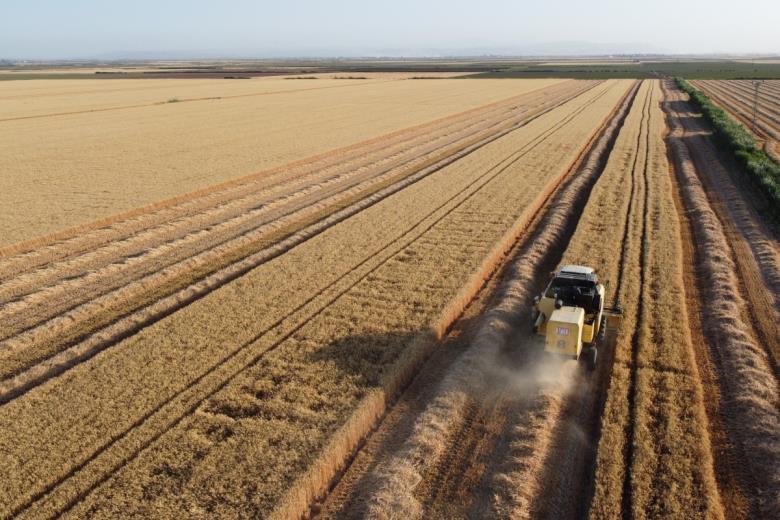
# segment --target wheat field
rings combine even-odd
[[[381,79],[368,81],[325,79],[304,82],[267,78],[245,81],[218,80],[190,86],[178,80],[107,80],[75,87],[67,80],[40,80],[42,93],[30,92],[31,82],[25,81],[21,93],[15,82],[0,83],[0,168],[3,172],[0,188],[0,218],[5,224],[0,246],[84,223],[321,153],[552,84],[559,80],[536,80],[518,83],[497,81],[491,85],[446,79],[431,81]]]
[[[444,78],[420,82],[405,75],[377,73],[349,79],[347,75],[317,74],[315,79],[40,80],[0,82],[0,208],[0,468],[0,518],[617,518],[773,518],[778,510],[777,361],[780,357],[776,286],[780,263],[777,235],[756,211],[732,164],[719,155],[709,129],[670,82],[655,80],[493,80]],[[611,318],[594,373],[575,361],[546,358],[530,328],[532,300],[556,267],[570,262],[592,266],[607,285],[607,304],[622,307],[622,318]]]

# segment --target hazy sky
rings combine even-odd
[[[0,58],[53,58],[108,57],[124,53],[156,53],[189,57],[197,54],[251,57],[305,55],[445,54],[460,51],[522,53],[662,52],[671,53],[780,53],[780,0],[651,0],[639,1],[599,0],[390,0],[382,2],[367,0],[278,0],[274,1],[220,0],[0,0]]]

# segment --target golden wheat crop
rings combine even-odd
[[[323,451],[334,435],[356,422],[347,418],[382,399],[383,382],[393,379],[390,367],[417,344],[499,239],[560,170],[625,91],[626,83],[608,82],[326,231],[125,341],[3,406],[2,457],[22,478],[4,482],[3,501],[11,510],[29,503],[31,514],[60,510],[73,496],[99,487],[102,477],[125,467],[72,511],[76,514],[180,514],[185,510],[227,514],[239,502],[252,514],[261,514],[280,504],[294,479],[306,476],[314,491],[334,468],[320,465],[324,474],[314,477],[305,471],[321,455],[328,455],[331,466],[341,462],[347,452],[328,454]],[[364,412],[355,431],[365,430],[374,414]],[[30,503],[41,486],[53,488],[41,501]],[[57,453],[45,453],[54,438],[58,444]],[[19,432],[37,430],[20,443]],[[48,416],[45,427],[36,420]]]
[[[490,81],[478,84],[454,78],[431,81],[395,80],[347,80],[321,79],[314,82],[299,82],[270,78],[240,82],[213,80],[175,80],[72,80],[2,82],[0,96],[6,109],[0,117],[0,179],[0,220],[3,224],[2,246],[117,213],[350,144],[406,127],[560,82],[556,80]],[[165,103],[174,97],[181,102]]]

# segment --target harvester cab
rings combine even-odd
[[[565,265],[553,274],[548,285],[541,295],[534,297],[534,332],[545,337],[544,350],[549,353],[578,360],[586,358],[589,370],[595,369],[597,360],[597,344],[603,341],[606,332],[608,315],[621,316],[623,312],[618,308],[605,308],[605,286],[600,283],[597,275],[593,268],[577,265]]]

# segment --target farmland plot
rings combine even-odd
[[[775,517],[778,513],[778,367],[780,363],[780,245],[711,141],[709,130],[670,81],[556,81],[529,86],[437,119],[80,226],[4,248],[0,256],[0,462],[9,477],[0,479],[0,518],[84,517],[457,518]],[[531,302],[555,267],[569,262],[593,266],[607,284],[608,303],[623,307],[622,319],[611,318],[596,370],[540,355],[540,338],[530,333]]]
[[[551,109],[594,85],[586,84],[554,87],[543,95],[532,93],[421,128],[400,133],[395,139],[380,140],[338,154],[214,188],[171,204],[134,214],[101,227],[13,255],[0,262],[2,300],[7,304],[0,314],[5,343],[3,376],[17,378],[1,387],[9,391],[42,377],[40,364],[30,376],[18,373],[64,350],[59,357],[46,362],[55,367],[72,358],[90,354],[111,344],[112,339],[134,331],[318,232],[434,171],[441,166]],[[520,100],[528,104],[520,110],[515,106]]]
[[[700,80],[691,82],[745,125],[748,130],[756,134],[759,139],[765,141],[765,152],[777,162],[780,162],[780,81],[774,80],[766,80],[761,83],[756,111],[755,126],[753,122],[755,94],[754,87],[751,81],[743,80]]]
[[[699,351],[700,362],[708,374],[705,390],[712,401],[709,411],[713,423],[721,429],[716,467],[720,486],[726,490],[732,517],[776,516],[780,510],[780,478],[778,474],[780,418],[777,408],[778,396],[778,368],[780,331],[778,327],[778,274],[780,270],[780,244],[747,199],[743,198],[726,163],[722,161],[715,146],[707,138],[707,127],[688,105],[684,95],[671,85],[666,85],[669,101],[665,106],[672,130],[669,139],[680,185],[680,204],[691,214],[689,226],[693,244],[686,262],[696,271],[698,291],[703,297],[690,303],[693,311],[701,316],[701,334],[704,343]]]
[[[190,89],[188,80],[97,80],[88,84],[66,80],[5,82],[0,87],[0,171],[0,220],[4,225],[0,246],[85,223],[311,156],[560,82],[556,80],[534,80],[530,82],[493,82],[476,85],[458,79],[429,81],[397,80],[337,80],[332,78],[304,81],[268,78],[248,81],[213,80],[205,85],[198,79]]]
[[[626,91],[626,82],[593,83],[579,96],[538,115],[502,137],[329,228],[148,328],[5,403],[5,418],[13,417],[11,428],[32,428],[36,416],[49,415],[49,425],[7,461],[21,475],[41,475],[40,480],[4,481],[5,511],[33,516],[61,511],[125,514],[207,509],[224,514],[237,508],[258,513],[279,504],[294,478],[307,478],[318,492],[325,476],[311,477],[305,472],[314,458],[354,415],[381,402],[381,392],[393,387],[393,365],[423,348],[426,332],[503,235],[565,171],[584,143]],[[61,450],[48,456],[39,451],[50,434],[58,437]],[[213,462],[235,457],[248,461],[232,471]],[[170,469],[170,456],[183,448],[191,455],[175,458],[189,470]],[[225,420],[233,424],[224,437],[212,428]],[[295,509],[302,498],[287,497],[285,503]],[[7,441],[19,437],[3,425]],[[125,499],[117,501],[113,490],[120,488]],[[23,419],[33,402],[37,412]],[[264,459],[264,465],[252,465],[255,456]],[[221,478],[207,468],[228,472]]]
[[[617,114],[610,145],[601,149],[602,158],[584,163],[569,185],[563,188],[532,238],[517,252],[495,308],[490,310],[469,340],[460,359],[419,393],[426,403],[406,405],[408,418],[391,418],[392,428],[357,466],[363,475],[347,475],[345,489],[335,488],[333,499],[325,502],[327,516],[399,516],[451,518],[468,516],[574,518],[589,514],[594,517],[680,515],[716,517],[722,514],[707,441],[707,424],[692,346],[683,313],[679,233],[663,142],[663,118],[659,104],[661,93],[658,83],[646,81],[628,102],[629,114]],[[530,321],[529,300],[548,270],[559,262],[592,264],[611,285],[614,297],[625,309],[625,318],[602,353],[601,369],[594,375],[587,376],[570,361],[560,366],[536,358],[533,339],[507,315]],[[600,439],[596,453],[582,438]],[[661,290],[671,277],[674,290]]]

